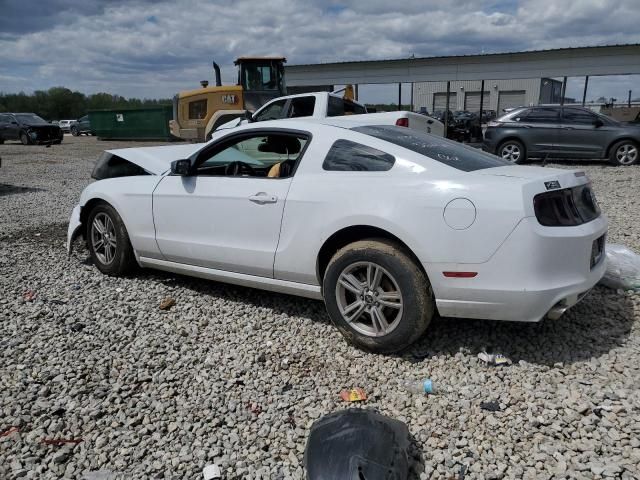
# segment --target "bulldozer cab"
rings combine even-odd
[[[219,66],[214,61],[213,66],[215,73],[215,86],[210,86],[207,80],[200,82],[202,88],[180,92],[173,97],[173,118],[169,123],[171,134],[176,137],[193,141],[206,141],[218,126],[239,117],[243,117],[247,110],[253,112],[270,100],[286,94],[286,87],[284,79],[284,57],[239,57],[234,63],[238,68],[237,85],[222,85]]]
[[[238,85],[241,85],[244,93],[244,109],[254,112],[264,104],[273,99],[286,94],[286,87],[284,77],[284,64],[287,60],[283,57],[240,57],[234,62],[238,67]]]

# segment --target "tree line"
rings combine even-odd
[[[148,99],[126,98],[122,96],[105,93],[99,93],[88,95],[62,87],[54,87],[47,90],[37,90],[33,94],[19,93],[0,93],[0,112],[24,112],[35,113],[48,121],[66,119],[76,119],[86,114],[90,110],[126,108],[172,104],[171,99]]]

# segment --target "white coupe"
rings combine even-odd
[[[510,165],[494,156],[443,138],[401,127],[361,125],[352,117],[348,122],[339,119],[272,121],[254,123],[215,133],[207,144],[124,149],[105,152],[97,163],[92,176],[99,180],[87,186],[72,214],[68,232],[67,249],[78,234],[84,235],[95,266],[105,274],[123,275],[136,265],[324,300],[331,319],[349,341],[373,352],[393,352],[405,348],[423,334],[436,312],[443,316],[536,322],[546,316],[556,318],[582,298],[604,275],[603,253],[608,220],[600,212],[587,176],[581,171]]]

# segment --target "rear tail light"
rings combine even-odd
[[[539,194],[534,197],[534,209],[536,217],[540,224],[544,226],[574,226],[586,223],[596,218],[600,215],[600,209],[590,186],[587,184],[582,186],[546,192]]]
[[[395,123],[396,126],[405,127],[409,127],[409,119],[407,118],[399,118]]]

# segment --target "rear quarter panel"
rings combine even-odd
[[[456,170],[401,148],[393,149],[387,143],[352,131],[345,137],[337,137],[333,128],[321,141],[311,143],[295,175],[285,205],[280,239],[275,258],[274,271],[276,278],[312,284],[317,284],[316,267],[317,256],[324,242],[334,233],[346,227],[357,225],[366,225],[380,228],[398,237],[412,250],[429,271],[428,263],[479,263],[487,261],[517,224],[523,216],[521,185],[503,177],[484,178]],[[394,166],[389,172],[331,172],[322,170],[322,162],[333,142],[339,138],[348,138],[392,154],[397,158]],[[443,214],[446,204],[457,198],[469,198],[476,206],[476,221],[466,230],[454,230],[445,223]]]

